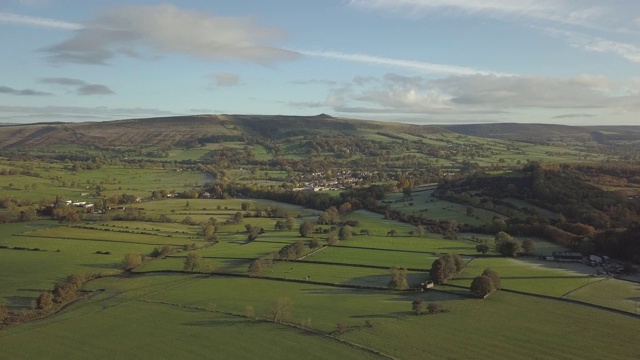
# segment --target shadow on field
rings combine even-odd
[[[103,269],[122,269],[122,265],[121,261],[116,263],[106,264],[83,264],[79,265],[88,268]]]
[[[9,311],[18,311],[32,308],[32,303],[36,300],[32,297],[22,296],[10,296],[5,298],[7,301],[6,306]]]
[[[586,277],[584,276],[501,276],[499,277],[503,280],[510,279],[514,280],[519,279],[583,279]],[[473,277],[457,277],[454,279],[459,280],[467,280],[471,281],[475,278]]]

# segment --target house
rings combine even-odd
[[[552,253],[554,258],[556,261],[565,262],[581,262],[583,261],[583,257],[581,253],[579,252],[569,252],[567,251],[565,252],[556,251]]]

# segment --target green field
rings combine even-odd
[[[226,358],[264,357],[271,358],[375,358],[371,353],[339,342],[324,335],[334,331],[337,322],[345,323],[347,331],[338,337],[362,347],[374,349],[395,358],[549,359],[600,359],[604,358],[635,359],[640,353],[635,346],[637,320],[585,307],[506,293],[497,293],[487,300],[468,300],[441,292],[403,293],[342,289],[323,286],[254,279],[165,275],[148,275],[126,279],[106,278],[94,280],[86,285],[88,290],[107,289],[92,299],[54,316],[0,332],[0,345],[5,355],[12,359],[51,358],[73,359],[78,358],[207,358],[211,356]],[[274,301],[282,297],[288,297],[292,305],[291,321],[312,328],[311,332],[300,329],[245,317],[247,306],[253,307],[256,318],[263,319]],[[415,316],[411,314],[411,301],[418,298],[441,303],[449,312],[436,315]],[[449,346],[459,340],[462,335],[465,339],[464,346]],[[426,338],[429,346],[414,346],[424,343]],[[34,347],[33,338],[41,339]],[[364,326],[367,319],[373,327]]]

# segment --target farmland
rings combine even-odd
[[[183,125],[164,124],[176,132],[152,138],[135,129],[148,127],[145,122],[124,122],[131,133],[124,135],[102,123],[103,139],[93,127],[77,127],[79,143],[57,144],[56,138],[23,140],[33,146],[11,150],[12,138],[0,130],[0,145],[7,146],[0,160],[1,215],[0,234],[0,305],[11,313],[0,327],[0,349],[9,359],[150,358],[277,358],[414,359],[418,358],[483,359],[638,359],[640,352],[636,346],[640,292],[636,274],[620,280],[586,265],[543,260],[557,251],[576,251],[595,246],[583,238],[603,233],[599,228],[576,223],[543,202],[530,202],[513,190],[502,198],[487,199],[488,190],[466,190],[467,203],[452,185],[468,171],[476,181],[484,170],[495,176],[524,178],[510,173],[529,159],[571,164],[587,159],[595,164],[606,157],[601,153],[588,153],[578,142],[566,148],[556,144],[535,144],[457,134],[445,130],[401,124],[376,124],[346,119],[316,119],[313,124],[275,117],[274,122],[289,126],[263,128],[263,123],[248,116],[182,119],[202,133],[199,138]],[[432,264],[446,254],[459,255],[460,267],[446,282],[424,290],[421,285],[432,278]],[[470,283],[488,267],[500,274],[502,289],[481,300],[472,296]],[[513,240],[520,248],[512,257],[503,255],[495,239],[497,232],[512,230]],[[83,135],[103,144],[104,150],[82,144]],[[549,234],[570,235],[573,242],[550,241]],[[76,286],[71,299],[60,299],[65,285]],[[43,293],[54,297],[53,304],[42,306]],[[529,255],[521,249],[526,239],[534,246]],[[452,187],[449,197],[437,191],[444,185]],[[583,219],[603,219],[595,212]],[[55,153],[37,145],[49,144]],[[255,134],[269,133],[269,141]]]

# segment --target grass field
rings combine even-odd
[[[596,279],[602,281],[594,281],[589,285],[579,289],[567,296],[568,299],[578,300],[603,306],[621,310],[636,314],[640,314],[640,284],[614,279]]]
[[[0,332],[0,346],[10,359],[52,358],[109,358],[207,358],[213,355],[223,358],[265,357],[270,358],[374,358],[370,354],[322,335],[333,331],[339,321],[348,328],[340,338],[400,359],[434,358],[515,359],[637,359],[640,350],[633,345],[637,339],[637,320],[586,307],[506,293],[496,293],[486,300],[470,300],[440,292],[411,293],[342,289],[324,286],[255,279],[164,274],[140,276],[125,279],[109,278],[97,279],[85,285],[88,290],[108,289],[90,300],[54,316]],[[316,329],[319,334],[260,320],[251,320],[243,316],[250,305],[258,318],[266,317],[272,302],[281,297],[288,297],[292,305],[291,321]],[[414,316],[411,312],[411,301],[420,298],[441,303],[449,312],[436,315]],[[464,346],[450,346],[463,336]],[[365,319],[371,323],[371,327],[365,326]]]
[[[560,297],[569,292],[594,280],[587,275],[594,271],[586,265],[551,262],[529,258],[518,259],[494,257],[486,258],[480,258],[473,260],[455,279],[450,281],[451,284],[469,287],[473,278],[481,274],[485,268],[491,268],[499,274],[502,280],[502,287],[506,289],[515,290],[538,294]]]

